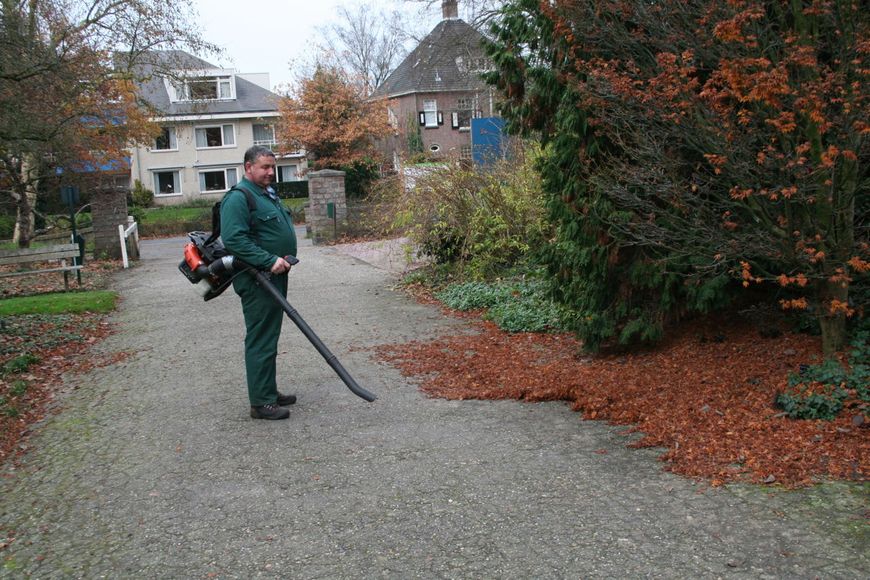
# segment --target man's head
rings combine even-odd
[[[259,187],[266,188],[275,180],[276,164],[275,154],[268,148],[263,146],[256,145],[246,150],[244,158],[244,163],[245,175],[247,179]]]

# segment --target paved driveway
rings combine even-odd
[[[114,320],[120,330],[98,348],[133,353],[125,362],[70,379],[63,410],[43,425],[23,466],[0,483],[0,545],[4,532],[15,539],[0,552],[0,576],[54,578],[864,578],[870,576],[866,486],[831,485],[797,493],[780,493],[758,487],[713,488],[663,472],[654,450],[631,450],[619,428],[581,419],[560,403],[456,402],[424,398],[407,379],[371,358],[372,345],[463,331],[462,324],[391,289],[393,276],[336,248],[314,247],[304,241],[290,282],[290,301],[361,384],[381,397],[371,405],[353,396],[288,320],[281,342],[278,373],[284,387],[300,396],[289,421],[271,422],[249,420],[242,364],[243,327],[238,299],[231,292],[204,304],[177,270],[183,239],[144,242],[142,262],[117,277],[117,288],[123,298]]]

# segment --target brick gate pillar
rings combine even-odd
[[[345,189],[345,172],[336,170],[327,169],[308,173],[309,185],[309,200],[306,212],[306,226],[308,234],[315,244],[334,239],[342,234],[347,226],[347,207]]]
[[[91,206],[94,234],[94,259],[101,259],[105,258],[114,259],[122,259],[118,226],[123,225],[126,229],[128,212],[127,199],[127,189],[120,187],[100,187],[95,192],[92,199]]]

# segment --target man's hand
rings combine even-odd
[[[273,265],[269,271],[273,274],[282,274],[290,271],[291,266],[283,257],[278,257],[278,258]]]

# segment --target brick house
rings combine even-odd
[[[279,116],[278,105],[279,96],[269,90],[269,73],[243,74],[231,69],[223,69],[182,51],[154,51],[153,74],[145,70],[147,81],[140,85],[140,94],[157,112],[152,120],[160,125],[162,132],[148,146],[137,146],[131,150],[131,177],[155,192],[155,204],[164,205],[180,203],[198,198],[218,199],[243,176],[243,157],[246,149],[255,144],[275,147],[275,125]],[[297,151],[278,155],[277,182],[305,180],[303,172],[307,165],[304,152]],[[179,74],[165,75],[157,72],[176,68]]]
[[[489,68],[489,61],[481,46],[483,35],[458,17],[457,0],[442,0],[442,20],[418,45],[384,81],[373,94],[374,98],[387,98],[389,120],[395,131],[393,136],[385,141],[383,146],[396,168],[400,167],[402,159],[421,151],[431,158],[438,159],[458,158],[472,159],[471,118],[495,116],[494,91],[479,76]]]

